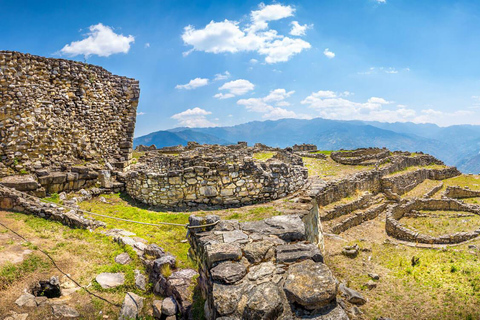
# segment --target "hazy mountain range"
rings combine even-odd
[[[188,141],[195,141],[202,144],[231,144],[240,141],[247,141],[249,145],[259,142],[271,146],[283,148],[298,143],[312,143],[324,150],[351,149],[362,147],[386,147],[391,150],[420,151],[434,155],[449,165],[455,165],[465,173],[480,173],[480,125],[458,125],[446,127],[440,127],[434,124],[396,123],[369,122],[363,121],[343,121],[318,118],[310,120],[290,119],[283,119],[275,121],[256,121],[229,127],[193,128],[177,128],[169,130],[156,132],[134,139],[134,146],[155,144],[158,148],[182,144],[186,145]]]

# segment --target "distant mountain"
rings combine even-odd
[[[291,119],[283,119],[275,121],[256,121],[229,127],[195,128],[177,128],[166,131],[159,131],[134,139],[134,145],[142,144],[147,145],[154,144],[158,147],[168,146],[181,144],[186,145],[187,141],[195,141],[199,143],[218,144],[230,144],[239,141],[246,141],[250,146],[257,142],[276,147],[285,147],[300,143],[312,143],[324,150],[350,149],[362,147],[386,147],[392,150],[421,151],[434,155],[449,165],[456,165],[464,172],[480,173],[479,157],[480,147],[480,126],[465,125],[445,127],[440,127],[434,124],[396,123],[369,122],[363,121],[342,121],[317,118],[311,120]]]
[[[187,145],[188,141],[195,141],[202,144],[230,144],[230,142],[212,135],[194,131],[189,129],[185,129],[178,131],[174,132],[168,131],[162,131],[154,132],[144,136],[140,137],[134,139],[134,147],[141,145],[145,145],[149,146],[153,144],[158,148],[169,146],[182,145]]]

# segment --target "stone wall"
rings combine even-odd
[[[338,283],[327,266],[323,262],[323,257],[318,247],[308,242],[305,227],[299,215],[275,216],[261,221],[239,223],[238,221],[221,221],[214,227],[190,230],[188,236],[192,254],[199,266],[199,274],[198,283],[205,299],[206,319],[281,319],[285,320],[304,319],[326,320],[330,319],[345,320],[349,317],[336,301]],[[190,225],[202,225],[219,219],[211,216],[203,218],[190,216]]]
[[[383,148],[384,149],[374,148],[363,148],[350,151],[340,151],[331,153],[331,158],[335,161],[342,164],[347,165],[358,165],[363,164],[368,161],[384,159],[390,155],[390,150]]]
[[[9,210],[30,214],[43,218],[60,222],[70,227],[83,228],[95,228],[99,226],[103,226],[104,224],[95,220],[89,219],[84,217],[80,214],[73,210],[66,209],[55,204],[41,202],[38,198],[30,196],[17,190],[0,185],[0,207],[4,210]]]
[[[45,166],[94,161],[101,163],[106,160],[120,169],[127,166],[131,157],[137,105],[139,97],[139,84],[136,80],[114,75],[100,67],[69,60],[47,58],[16,52],[0,51],[0,177],[24,171],[32,171],[35,166]]]
[[[306,144],[304,143],[300,145],[295,144],[292,148],[293,151],[296,152],[302,152],[317,151],[317,146],[313,144]]]
[[[447,186],[445,193],[444,191],[444,196],[451,198],[461,199],[466,198],[471,198],[480,197],[480,191],[474,190],[472,190],[468,188],[463,188],[456,186]]]
[[[460,232],[434,237],[417,232],[406,227],[398,220],[413,211],[425,210],[434,211],[438,210],[471,212],[475,214],[480,214],[480,207],[472,205],[466,204],[460,201],[452,199],[416,199],[409,202],[402,202],[396,205],[393,205],[388,208],[386,216],[386,231],[388,235],[398,239],[414,243],[437,244],[454,244],[464,242],[477,237],[480,235],[480,228],[474,231],[466,232]]]
[[[232,164],[224,161],[220,162],[201,161],[196,157],[194,166],[185,166],[180,169],[153,172],[149,167],[129,172],[126,179],[126,191],[134,198],[150,205],[181,208],[202,206],[234,206],[266,201],[280,198],[300,189],[305,184],[308,174],[307,169],[301,166],[297,166],[275,161],[269,161],[262,163],[254,162],[251,158],[247,158],[242,162]]]

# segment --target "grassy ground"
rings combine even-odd
[[[19,251],[15,247],[21,246],[29,249],[30,253],[22,257],[23,261],[15,263],[11,262],[0,262],[0,315],[5,315],[11,310],[21,313],[25,311],[29,313],[29,319],[51,319],[51,307],[48,305],[28,310],[17,307],[14,302],[20,295],[36,281],[48,279],[52,276],[58,276],[61,282],[68,280],[54,267],[47,257],[37,250],[39,248],[48,252],[57,263],[59,267],[83,285],[87,286],[95,293],[117,304],[122,304],[126,290],[141,294],[134,286],[134,269],[138,269],[145,273],[144,267],[130,248],[121,246],[98,232],[91,232],[87,230],[71,229],[59,223],[27,215],[0,211],[0,221],[4,224],[21,234],[33,243],[27,243],[0,226],[0,232],[3,237],[9,237],[9,239],[1,242],[2,249],[0,255]],[[89,295],[81,289],[68,296],[60,298],[62,302],[73,307],[82,315],[80,319],[104,319],[103,315],[110,319],[116,319],[119,309]],[[100,272],[121,272],[125,274],[126,281],[124,285],[113,289],[106,290],[101,288],[94,279]],[[126,265],[115,264],[114,257],[123,252],[128,252],[133,261]],[[153,298],[147,295],[146,305]]]
[[[419,169],[442,169],[447,168],[447,166],[441,165],[431,164],[433,165],[423,166],[414,166],[408,167],[402,170],[397,171],[391,174],[384,176],[387,177],[392,177],[415,171]]]
[[[304,163],[307,168],[309,172],[309,176],[316,176],[321,178],[325,180],[329,180],[343,177],[356,172],[369,170],[373,169],[373,166],[352,166],[344,165],[337,163],[329,157],[326,160],[310,158],[303,158]]]
[[[260,161],[265,161],[273,157],[276,153],[274,152],[257,152],[259,153],[254,153],[253,158]]]
[[[423,196],[432,189],[442,183],[439,181],[431,180],[427,179],[418,185],[413,189],[403,195],[403,198],[411,199],[424,197]],[[441,192],[442,191],[438,191],[437,194]]]
[[[401,219],[402,224],[411,229],[413,229],[423,234],[434,236],[439,236],[445,234],[452,234],[458,232],[474,231],[480,227],[480,216],[469,212],[451,211],[421,211],[421,213],[431,215],[426,217],[405,217]],[[468,216],[461,217],[455,216],[459,214],[470,215]]]

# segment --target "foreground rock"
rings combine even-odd
[[[100,273],[96,278],[96,280],[100,285],[103,289],[108,289],[117,287],[124,284],[125,280],[125,276],[121,273]]]
[[[56,317],[65,318],[76,318],[80,316],[80,314],[73,308],[66,305],[53,305],[52,308],[53,315]]]
[[[144,302],[144,298],[139,296],[134,293],[130,292],[128,292],[125,297],[120,313],[119,318],[119,320],[125,320],[136,319],[143,307]]]

